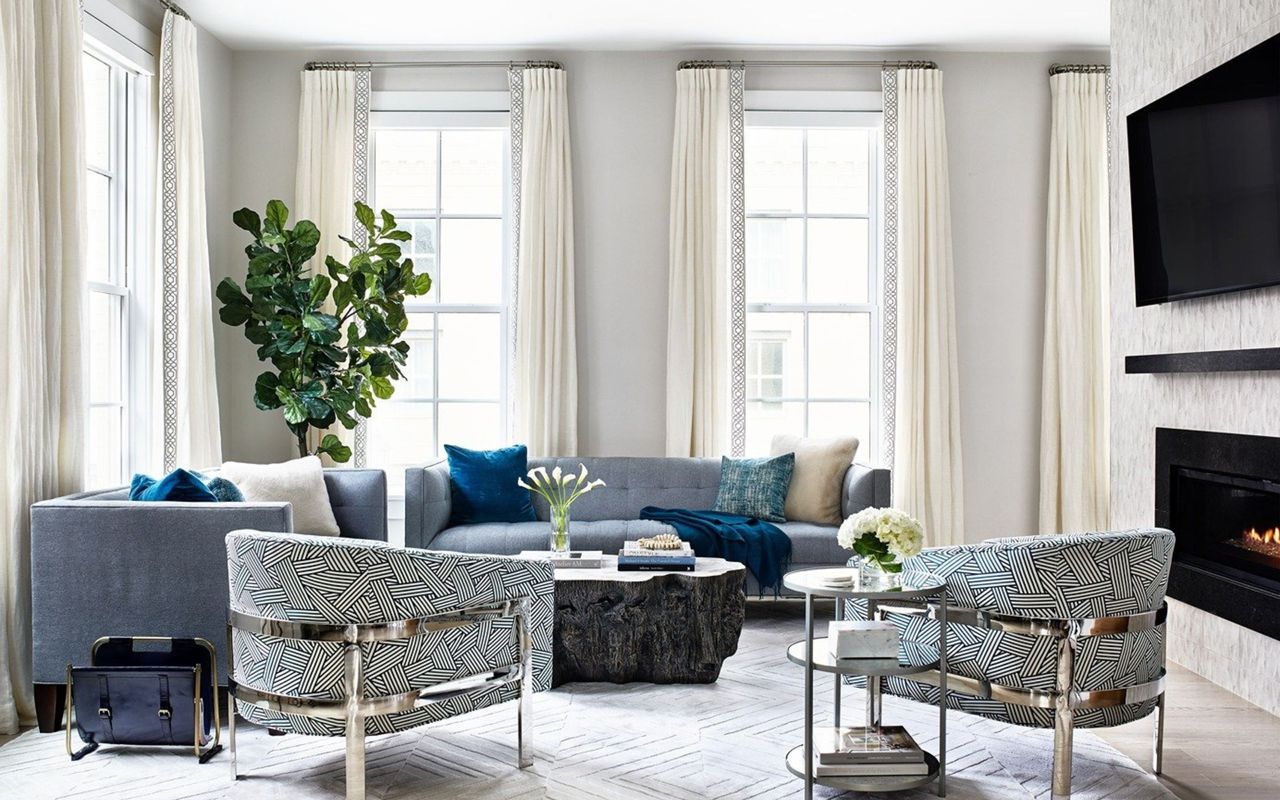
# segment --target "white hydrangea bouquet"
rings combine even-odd
[[[544,467],[537,467],[527,472],[528,482],[521,478],[517,479],[517,485],[537,494],[547,501],[550,510],[551,528],[550,544],[553,552],[562,553],[569,551],[570,506],[581,496],[596,488],[606,486],[602,479],[587,481],[588,472],[586,466],[580,463],[580,473],[563,472],[557,465],[549,474]]]
[[[919,553],[922,549],[924,535],[921,523],[904,512],[891,508],[867,508],[848,517],[840,527],[837,536],[839,545],[858,554],[866,565],[874,567],[885,573],[900,573],[903,567],[902,561]]]

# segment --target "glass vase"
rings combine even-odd
[[[570,549],[570,512],[568,507],[561,508],[551,507],[550,512],[551,527],[550,532],[550,550],[555,554],[567,554]]]
[[[847,566],[858,569],[859,587],[865,591],[880,591],[900,588],[902,584],[902,572],[887,572],[878,560],[856,555],[847,561]]]

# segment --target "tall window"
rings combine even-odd
[[[86,262],[88,286],[88,341],[89,350],[86,487],[101,488],[123,483],[135,463],[137,442],[131,439],[131,418],[138,413],[138,353],[145,338],[135,333],[135,306],[146,245],[142,237],[145,187],[144,149],[146,136],[148,79],[128,66],[109,49],[90,43],[82,56],[87,174],[85,187],[87,216]]]
[[[410,354],[405,379],[397,385],[393,399],[379,403],[369,426],[369,461],[387,470],[393,496],[402,494],[404,468],[442,455],[444,443],[479,449],[501,445],[507,440],[507,376],[509,332],[507,199],[509,195],[507,118],[505,114],[457,115],[465,124],[449,125],[448,114],[373,114],[373,197],[376,207],[389,209],[414,236],[409,251],[417,270],[430,273],[434,284],[429,296],[411,299],[408,309]]]
[[[767,454],[772,437],[780,432],[816,436],[858,436],[862,459],[875,459],[879,448],[878,393],[880,354],[880,228],[879,221],[880,131],[878,114],[850,113],[748,112],[746,132],[745,165],[747,256],[747,454]]]

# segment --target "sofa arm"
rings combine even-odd
[[[883,508],[891,505],[890,469],[875,468],[862,464],[854,463],[847,470],[844,478],[842,490],[842,515],[847,517],[865,508]]]
[[[208,639],[218,649],[220,676],[225,676],[225,627],[228,596],[223,538],[228,531],[244,527],[283,532],[292,530],[292,510],[288,503],[226,503],[140,502],[64,499],[42,502],[31,507],[33,678],[36,683],[63,683],[67,663],[87,663],[92,642],[104,635],[198,636]]]
[[[387,483],[385,471],[378,469],[329,468],[324,471],[324,477],[331,506],[343,537],[387,542]]]
[[[451,487],[447,461],[442,460],[431,465],[410,467],[406,470],[405,485],[405,546],[413,548],[427,548],[436,535],[447,526],[451,513]]]

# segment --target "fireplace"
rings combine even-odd
[[[1168,595],[1280,640],[1280,438],[1159,428],[1156,432],[1156,525],[1173,530],[1177,537]]]

